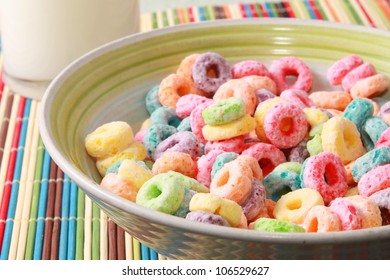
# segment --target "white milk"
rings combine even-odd
[[[66,66],[75,59],[92,49],[105,43],[132,33],[139,32],[140,18],[139,4],[138,0],[1,0],[2,51],[5,83],[13,90],[22,95],[39,99],[48,83]]]

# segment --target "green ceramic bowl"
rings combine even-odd
[[[325,78],[326,69],[338,59],[353,53],[360,55],[366,61],[374,64],[379,72],[390,74],[390,33],[374,29],[317,21],[307,21],[288,19],[249,19],[245,20],[220,20],[177,26],[131,36],[109,43],[84,55],[61,72],[50,85],[40,105],[39,120],[42,139],[52,157],[63,171],[70,176],[87,195],[102,208],[111,219],[142,242],[158,252],[171,258],[188,259],[313,259],[390,258],[390,226],[346,232],[326,233],[261,233],[254,231],[222,227],[192,222],[176,217],[152,211],[125,200],[99,187],[100,177],[91,158],[86,153],[83,140],[85,135],[104,123],[116,120],[128,121],[136,131],[148,116],[144,104],[145,94],[164,77],[174,72],[182,59],[189,54],[210,51],[218,52],[232,63],[245,59],[258,59],[268,65],[275,59],[289,55],[297,56],[308,64],[314,75],[313,90],[329,88]],[[377,99],[381,103],[388,98],[388,92]]]

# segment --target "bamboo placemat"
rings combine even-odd
[[[133,260],[166,259],[133,238],[108,218],[60,168],[54,163],[43,144],[38,131],[37,112],[38,102],[12,93],[0,79],[0,255],[0,259],[39,260],[43,259],[78,260],[107,260],[124,259]],[[142,31],[185,23],[228,18],[275,17],[285,17],[323,20],[369,26],[390,31],[390,0],[295,0],[293,1],[260,1],[247,4],[238,4],[215,6],[181,7],[146,14],[142,15]]]

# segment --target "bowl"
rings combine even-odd
[[[171,27],[125,37],[102,46],[82,56],[67,67],[52,81],[44,96],[39,108],[39,122],[42,139],[52,158],[65,173],[117,224],[140,241],[161,254],[174,259],[377,259],[390,258],[390,226],[344,232],[324,233],[267,233],[191,222],[184,219],[153,211],[126,200],[100,187],[101,177],[97,171],[93,159],[87,155],[83,142],[86,135],[102,124],[116,120],[122,120],[130,123],[135,131],[148,116],[144,102],[145,94],[166,76],[175,71],[180,62],[186,55],[211,51],[220,53],[231,63],[246,59],[257,59],[268,65],[274,60],[287,55],[299,57],[312,69],[314,78],[313,90],[330,88],[325,79],[326,69],[338,59],[353,53],[376,66],[377,71],[390,75],[390,33],[371,28],[319,21],[288,19],[247,19],[243,20],[218,20]],[[381,103],[388,99],[390,93],[386,92],[376,100]]]

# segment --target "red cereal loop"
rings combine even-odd
[[[267,68],[264,64],[259,61],[255,60],[245,60],[237,63],[233,65],[231,70],[232,72],[232,78],[234,79],[238,79],[243,77],[255,75],[258,76],[262,76],[271,77],[271,76]]]
[[[307,92],[311,89],[312,85],[312,75],[310,70],[308,66],[301,60],[295,57],[291,56],[287,56],[273,62],[270,67],[269,70],[277,86],[279,94],[286,89],[299,89]],[[296,80],[290,85],[286,80],[288,76],[296,76]]]
[[[303,111],[296,106],[290,103],[286,102],[282,102],[274,105],[267,113],[264,120],[264,131],[267,138],[272,144],[279,148],[283,149],[295,147],[297,145],[302,141],[306,134],[308,130],[308,123],[305,115]]]
[[[333,200],[338,197],[342,197],[346,193],[348,188],[346,171],[339,156],[333,153],[327,152],[323,152],[319,154],[311,157],[307,160],[306,165],[303,171],[303,183],[306,188],[311,188],[318,191],[323,198],[326,205],[327,205]]]

